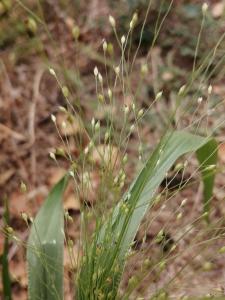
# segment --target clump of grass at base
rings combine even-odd
[[[99,299],[99,294],[104,299],[115,299],[118,292],[118,288],[126,260],[127,255],[134,238],[147,209],[150,205],[154,195],[160,183],[169,169],[180,156],[190,151],[198,151],[199,158],[202,156],[202,152],[207,153],[206,149],[208,148],[208,158],[217,148],[217,144],[211,153],[210,145],[215,143],[211,140],[189,134],[185,132],[176,132],[169,134],[164,137],[145,165],[140,173],[122,199],[115,208],[109,218],[109,221],[101,225],[95,233],[93,242],[90,246],[86,245],[84,251],[85,258],[78,278],[78,290],[77,295],[78,299]],[[213,177],[209,175],[208,179],[213,181]],[[209,198],[212,197],[210,192]]]

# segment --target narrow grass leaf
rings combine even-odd
[[[206,214],[206,220],[209,220],[208,213],[209,215],[210,206],[212,195],[216,170],[216,166],[218,158],[218,144],[215,139],[211,139],[202,147],[197,151],[197,157],[199,161],[200,166],[200,170],[202,174],[202,178],[204,186],[204,201],[203,205],[204,207],[204,211]]]
[[[3,292],[3,296],[5,300],[10,300],[12,299],[11,292],[11,281],[9,271],[8,256],[9,244],[9,240],[8,236],[5,236],[4,245],[4,249],[3,253],[1,257],[2,271],[2,276]],[[9,213],[8,202],[6,198],[5,201],[4,211],[3,218],[4,224],[6,227],[9,223]]]

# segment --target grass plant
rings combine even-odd
[[[50,158],[59,166],[61,157],[70,163],[67,174],[55,185],[35,218],[23,214],[23,218],[30,230],[30,236],[26,245],[29,282],[29,300],[39,299],[48,300],[63,299],[63,251],[66,246],[70,256],[75,299],[81,300],[126,299],[169,299],[169,289],[189,267],[188,262],[170,276],[166,276],[160,287],[151,288],[148,298],[135,298],[144,281],[164,277],[168,266],[185,254],[179,252],[179,244],[190,236],[191,240],[185,251],[189,254],[193,261],[202,253],[206,253],[210,245],[215,244],[218,256],[224,253],[224,218],[214,221],[211,216],[215,208],[212,205],[214,183],[216,174],[222,171],[223,167],[218,164],[218,132],[224,125],[224,120],[219,117],[212,127],[209,121],[221,112],[222,99],[214,103],[213,88],[210,81],[223,63],[225,55],[219,51],[224,39],[224,33],[212,50],[199,59],[200,44],[208,12],[208,6],[205,2],[202,6],[202,20],[190,74],[186,76],[186,81],[172,96],[174,100],[167,111],[164,105],[168,96],[160,88],[153,53],[163,25],[173,7],[173,0],[165,7],[165,1],[161,2],[154,30],[154,38],[145,58],[139,59],[139,52],[146,23],[154,1],[149,0],[142,24],[138,45],[135,52],[132,51],[134,29],[138,22],[138,15],[135,11],[130,21],[128,32],[119,37],[117,21],[113,16],[109,16],[109,21],[119,52],[119,58],[113,56],[112,41],[103,40],[101,54],[90,51],[99,64],[93,68],[92,84],[95,94],[89,103],[94,107],[92,117],[86,117],[82,110],[82,103],[72,97],[71,80],[67,86],[64,74],[71,78],[70,70],[66,69],[63,63],[56,66],[48,61],[47,68],[55,80],[65,100],[65,104],[59,107],[57,113],[50,116],[62,145],[49,153]],[[183,199],[179,205],[174,206],[173,199],[192,186],[200,186],[201,208],[193,218],[183,222],[177,229],[177,235],[171,238],[167,232],[174,231],[171,220],[167,219],[155,236],[148,242],[148,232],[167,206],[173,208],[173,218],[177,224],[185,219],[187,199]],[[74,241],[70,239],[67,231],[73,220],[68,211],[63,210],[62,200],[64,191],[69,181],[74,183],[74,192],[81,201],[80,241]],[[152,73],[153,89],[153,99],[147,107],[140,105],[140,94],[150,73]],[[142,130],[154,118],[158,138],[157,142],[147,142]],[[43,26],[49,36],[50,34],[44,19],[30,10],[21,0],[16,2],[32,16],[33,20]],[[74,157],[71,149],[70,140],[64,131],[77,128],[78,133],[73,136],[79,155]],[[75,38],[75,48],[89,51],[79,40],[80,29],[76,24],[71,33]],[[125,281],[129,263],[134,264],[135,256],[138,269],[133,271],[129,279]],[[201,266],[205,271],[210,270],[214,256],[207,255],[208,259]],[[96,190],[93,176],[97,173],[100,180],[99,186]],[[157,244],[161,250],[149,259],[148,252],[153,253]],[[136,243],[139,232],[144,232],[138,249]],[[75,242],[79,248],[78,256],[73,254]],[[95,194],[95,202],[90,200],[91,193]],[[6,234],[15,239],[14,235],[5,230]],[[63,115],[63,121],[59,121],[58,114]],[[134,76],[140,78],[133,84]],[[129,167],[134,174],[129,175]],[[132,157],[132,150],[137,157]],[[177,177],[181,178],[174,185]],[[199,267],[196,273],[203,270]],[[214,295],[206,295],[212,299]]]

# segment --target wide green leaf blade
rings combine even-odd
[[[101,291],[104,285],[104,293],[110,293],[110,300],[116,297],[120,277],[123,271],[126,255],[133,241],[142,220],[147,210],[152,203],[156,192],[160,184],[163,180],[166,174],[179,157],[189,152],[195,152],[199,150],[202,163],[204,161],[204,166],[211,161],[204,160],[202,153],[204,152],[206,157],[210,157],[211,153],[211,147],[204,147],[211,139],[191,134],[184,131],[174,131],[166,134],[162,139],[129,189],[115,208],[105,224],[103,224],[102,229],[97,233],[97,237],[91,246],[80,272],[78,280],[78,299],[89,299],[96,289]],[[207,192],[207,197],[211,197],[212,190]],[[98,273],[98,279],[94,283],[92,278],[95,278]],[[212,174],[209,174],[212,183]],[[92,291],[88,290],[91,286]]]
[[[64,237],[64,217],[62,203],[62,196],[68,180],[67,176],[65,176],[54,186],[33,222],[28,242],[27,254],[28,266],[28,274],[29,280],[28,285],[29,295],[29,299],[33,300],[37,299],[50,300],[63,299],[63,259]]]
[[[200,169],[204,170],[207,166],[212,164],[210,157],[212,157],[212,152],[216,150],[208,145],[214,145],[214,140],[207,138],[198,136],[182,131],[177,131],[166,135],[152,154],[148,161],[132,184],[128,192],[123,196],[122,203],[127,203],[129,209],[131,209],[132,215],[122,216],[120,208],[121,206],[121,202],[116,207],[113,214],[113,226],[120,234],[123,224],[129,220],[129,224],[124,228],[126,231],[123,235],[123,240],[120,251],[121,255],[126,252],[136,233],[142,219],[151,202],[156,191],[166,174],[179,157],[189,152],[194,152],[198,150],[198,158],[201,164]],[[205,183],[204,189],[207,199],[211,197],[212,189],[210,191]],[[213,180],[214,174],[207,172],[207,183],[212,184]]]

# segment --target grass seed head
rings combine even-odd
[[[94,70],[94,74],[96,78],[97,77],[99,72],[97,66],[95,66]]]
[[[225,252],[225,246],[224,246],[220,248],[218,252],[220,253],[218,254],[224,254]]]
[[[57,148],[56,149],[56,155],[65,157],[66,156],[65,151],[63,148],[59,147]]]
[[[181,88],[179,90],[178,95],[183,95],[185,91],[186,87],[186,85],[185,85],[181,86]]]
[[[107,47],[107,51],[110,56],[113,56],[114,52],[114,48],[112,43],[108,43]]]
[[[181,219],[183,215],[181,211],[177,216],[176,219],[179,220]]]
[[[89,146],[85,147],[84,152],[84,153],[86,156],[89,152],[89,147],[87,147]]]
[[[121,38],[121,43],[123,46],[126,40],[125,36],[123,35]]]
[[[68,242],[68,248],[71,250],[73,248],[74,244],[73,240],[69,239]]]
[[[56,123],[56,119],[55,115],[51,114],[51,119],[54,124]]]
[[[197,101],[199,105],[200,104],[201,104],[203,100],[203,97],[199,97]]]
[[[119,76],[120,72],[120,68],[121,67],[118,66],[114,67],[114,70],[117,76]]]
[[[204,212],[202,215],[202,218],[204,218],[208,217],[209,213],[208,212]]]
[[[151,263],[150,259],[145,259],[143,263],[144,268],[148,269],[151,265]]]
[[[112,91],[109,87],[108,92],[108,96],[111,101],[112,98]]]
[[[106,131],[105,136],[104,137],[106,143],[109,139],[110,135],[109,131]]]
[[[72,29],[72,35],[75,40],[79,40],[78,39],[80,35],[80,30],[78,26],[76,24]]]
[[[75,178],[75,174],[73,170],[71,170],[70,169],[69,174],[72,178]]]
[[[138,113],[138,118],[142,117],[142,116],[144,113],[144,109],[140,109]]]
[[[103,78],[101,74],[102,73],[98,73],[98,79],[101,85],[103,82]]]
[[[11,233],[12,235],[14,231],[12,227],[8,226],[6,226],[6,232],[11,235]]]
[[[215,166],[217,165],[214,164],[210,165],[205,168],[204,167],[204,171],[210,171],[215,169],[217,167]]]
[[[128,156],[127,153],[126,153],[123,158],[122,162],[124,163],[122,164],[126,164],[128,160]]]
[[[163,271],[165,269],[166,265],[166,264],[165,260],[163,260],[159,263],[159,267],[160,271]]]
[[[112,283],[112,279],[113,278],[109,277],[106,279],[107,284],[111,285],[110,284]]]
[[[138,18],[138,14],[135,12],[133,15],[132,19],[129,25],[130,26],[130,30],[132,30],[135,26],[137,22]]]
[[[138,280],[136,276],[133,276],[129,279],[128,284],[130,286],[134,286],[137,282]]]
[[[179,171],[183,169],[184,168],[184,164],[183,163],[180,163],[176,164],[176,165],[174,169],[174,171]]]
[[[162,97],[163,93],[163,91],[161,91],[156,94],[156,98],[154,99],[158,100]]]
[[[95,118],[92,118],[91,123],[92,128],[96,127],[95,126]]]
[[[203,15],[205,15],[208,9],[208,5],[205,1],[205,3],[203,3],[202,7],[202,11]]]
[[[60,111],[66,113],[67,111],[65,107],[61,106],[58,107]]]
[[[24,220],[27,225],[28,223],[28,219],[29,219],[27,214],[24,212],[22,212],[21,215],[22,219]]]
[[[68,219],[68,221],[71,223],[73,223],[73,219],[69,214]]]
[[[103,94],[100,94],[99,92],[98,97],[98,101],[102,103],[104,102],[104,98]]]
[[[173,252],[177,247],[177,245],[175,244],[171,247],[170,252]]]
[[[141,73],[143,76],[147,75],[148,71],[148,65],[146,64],[142,64],[141,67]]]
[[[107,50],[107,44],[106,40],[104,40],[103,44],[103,48],[104,54]]]
[[[109,21],[110,25],[114,28],[116,27],[116,23],[114,17],[110,15],[109,17]]]
[[[50,158],[54,160],[55,161],[56,161],[56,157],[54,152],[49,152],[49,154]]]
[[[202,267],[204,271],[211,271],[213,268],[213,263],[209,261],[207,261],[203,263]]]
[[[184,168],[186,168],[188,164],[188,161],[186,159],[184,163]]]
[[[159,243],[163,240],[164,232],[162,228],[158,233],[155,239],[157,243]]]
[[[64,120],[61,124],[62,128],[65,129],[67,128],[67,124]]]
[[[97,121],[96,125],[95,123],[95,129],[97,132],[100,128],[100,121]]]
[[[34,34],[36,33],[38,28],[37,25],[37,24],[34,18],[29,17],[27,20],[27,28],[30,32]]]
[[[114,179],[114,183],[116,186],[119,180],[119,177],[117,175]]]
[[[54,69],[53,68],[49,68],[49,72],[52,76],[56,77],[56,73]]]
[[[212,85],[209,85],[208,90],[208,95],[211,95],[212,93],[212,88],[213,90]]]
[[[134,132],[135,128],[135,125],[133,123],[130,127],[130,131],[131,133]]]
[[[126,174],[124,172],[121,177],[121,181],[123,181],[124,182],[126,178]]]
[[[187,198],[186,198],[184,199],[183,199],[181,203],[181,207],[183,207],[187,202]]]
[[[129,106],[127,105],[124,106],[124,112],[126,116],[129,112]]]
[[[63,86],[62,89],[63,96],[66,98],[68,98],[69,94],[69,90],[67,86]]]
[[[27,187],[25,183],[22,181],[21,181],[20,186],[20,190],[23,194],[24,193],[27,191]]]
[[[158,194],[155,199],[154,203],[157,204],[160,202],[161,198],[161,194]]]

